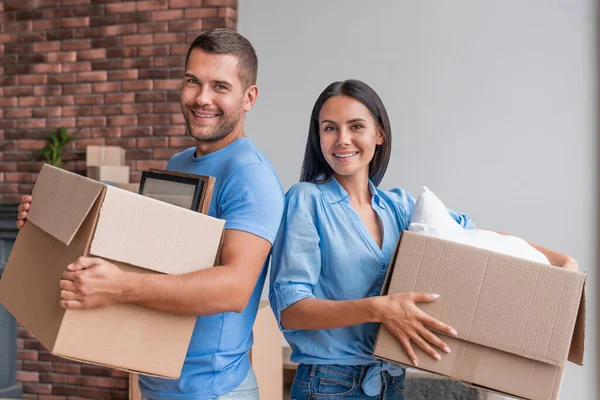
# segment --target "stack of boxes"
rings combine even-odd
[[[125,165],[125,149],[117,146],[87,146],[86,157],[87,176],[95,180],[113,183],[123,189],[137,192],[138,188],[138,184],[131,184],[129,180],[130,176],[130,171],[129,166]]]

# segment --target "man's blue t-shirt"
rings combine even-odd
[[[209,215],[226,221],[225,229],[245,231],[261,237],[273,243],[282,218],[284,200],[283,191],[273,166],[249,138],[242,138],[219,150],[201,157],[195,157],[195,148],[190,148],[171,157],[166,169],[180,172],[212,176],[216,179]],[[247,375],[250,367],[248,354],[253,342],[252,331],[266,275],[269,256],[266,261],[248,305],[242,313],[227,313],[198,317],[185,360],[180,378],[175,380],[143,376],[139,378],[141,393],[147,397],[159,399],[209,399],[229,392],[237,387]]]

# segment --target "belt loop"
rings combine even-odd
[[[309,376],[312,378],[315,376],[316,372],[317,366],[316,364],[312,364],[311,367]]]

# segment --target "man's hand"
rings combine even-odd
[[[113,264],[101,258],[83,257],[79,257],[75,262],[69,265],[63,274],[60,283],[61,294],[60,305],[66,309],[78,309],[103,308],[118,302],[123,296],[127,288],[126,277],[126,273]]]
[[[21,199],[20,204],[18,208],[17,220],[16,224],[19,229],[23,227],[26,221],[27,216],[28,212],[30,209],[32,200],[32,196],[28,195],[24,195]]]

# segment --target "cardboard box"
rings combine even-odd
[[[66,311],[59,306],[60,291],[58,283],[66,266],[80,256],[98,256],[109,260],[124,270],[151,273],[181,274],[214,266],[226,221],[214,218],[103,184],[44,164],[33,191],[33,200],[26,225],[19,232],[0,283],[0,302],[53,354],[67,358],[151,375],[174,378],[179,376],[196,320],[195,316],[182,316],[129,304],[118,304],[103,309]]]
[[[267,300],[260,302],[256,319],[253,328],[254,342],[250,352],[250,360],[257,379],[259,390],[259,396],[261,400],[283,400],[283,381],[282,334]]]
[[[139,183],[119,183],[118,186],[120,188],[131,192],[138,193],[139,189]]]
[[[413,347],[419,359],[419,368],[470,384],[476,387],[513,396],[534,399],[556,399],[559,394],[564,366],[566,359],[582,366],[584,346],[585,310],[584,274],[570,271],[448,241],[404,231],[401,236],[395,256],[391,263],[383,293],[415,292],[438,293],[441,297],[434,302],[418,304],[423,311],[455,328],[458,333],[457,339],[439,334],[452,350],[451,354],[440,353],[443,359],[437,362],[414,344]],[[414,368],[400,344],[382,324],[379,330],[373,356]]]
[[[87,167],[87,176],[92,179],[99,181],[105,181],[114,183],[119,184],[125,184],[129,183],[129,176],[130,170],[129,166],[121,165],[103,165],[97,166]]]
[[[117,146],[87,146],[86,151],[86,167],[97,167],[103,165],[125,165],[125,149]]]

